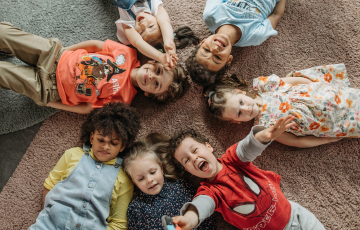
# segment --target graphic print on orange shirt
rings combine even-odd
[[[92,91],[91,86],[95,86],[96,95],[99,96],[100,94],[97,87],[98,83],[105,78],[108,83],[113,75],[122,73],[127,70],[120,68],[113,62],[108,58],[106,62],[101,58],[94,56],[84,55],[82,59],[81,63],[75,63],[81,72],[81,75],[76,76],[76,80],[81,79],[85,81],[76,84],[76,90],[79,94],[83,94],[86,96],[91,96],[93,92]],[[121,55],[117,57],[117,61],[120,60],[121,64],[125,62],[125,58]]]

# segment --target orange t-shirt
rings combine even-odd
[[[123,102],[129,104],[131,103],[137,91],[132,84],[130,76],[133,69],[140,66],[140,62],[137,58],[137,51],[119,43],[107,39],[103,46],[102,51],[94,53],[88,53],[85,49],[80,49],[73,51],[65,51],[60,58],[56,73],[58,91],[63,104],[72,105],[77,105],[83,102],[87,102],[92,103],[93,108],[101,107],[108,102],[115,101]]]

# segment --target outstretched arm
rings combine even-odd
[[[302,77],[284,77],[286,78],[282,78],[280,79],[286,83],[294,85],[303,84],[307,84],[312,83],[312,81],[306,78]]]
[[[90,103],[85,103],[85,102],[78,105],[72,106],[64,104],[60,101],[55,101],[57,102],[50,102],[45,106],[48,106],[54,108],[68,111],[83,114],[87,114],[91,112],[92,108],[92,104]]]
[[[177,62],[176,45],[175,47],[173,32],[174,34],[173,29],[171,25],[170,19],[163,5],[159,5],[158,9],[157,18],[158,23],[161,30],[162,35],[164,44],[164,48],[166,52],[166,54],[167,62],[170,64],[171,68],[174,68],[174,64],[172,60],[170,59],[175,58],[176,58],[175,62],[176,60]]]
[[[260,143],[265,144],[272,140],[277,138],[282,134],[284,133],[286,129],[290,128],[291,126],[295,125],[295,122],[292,121],[296,118],[293,116],[286,116],[288,117],[283,117],[278,120],[274,125],[255,134],[254,138],[260,142]]]
[[[275,140],[285,145],[287,145],[302,148],[308,148],[329,143],[338,141],[342,139],[341,137],[326,137],[306,136],[302,136],[300,137],[290,133],[283,133]]]
[[[181,230],[189,230],[194,228],[198,225],[199,221],[199,215],[198,215],[196,207],[192,205],[189,205],[189,207],[186,212],[184,216],[179,216],[173,217],[173,223],[181,228]]]
[[[65,49],[73,51],[79,49],[83,49],[90,53],[92,53],[97,52],[102,50],[104,43],[103,41],[95,40],[90,40],[82,42],[81,42],[77,44],[67,47],[65,47]]]
[[[270,21],[273,28],[274,29],[280,21],[283,15],[285,10],[286,0],[279,0],[275,6],[273,11],[271,15],[268,18]]]
[[[123,26],[125,33],[126,36],[132,45],[136,48],[143,54],[148,57],[159,62],[163,64],[167,63],[166,56],[166,55],[157,50],[145,41],[143,39],[141,36],[135,29],[128,26],[124,24]]]

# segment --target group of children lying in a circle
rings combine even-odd
[[[113,0],[119,10],[120,18],[116,23],[119,42],[90,40],[68,47],[62,47],[60,40],[55,38],[46,39],[27,33],[7,22],[0,23],[0,55],[4,57],[13,55],[25,62],[29,66],[17,66],[8,62],[0,61],[0,87],[23,94],[33,99],[37,104],[79,113],[91,113],[82,126],[80,139],[83,146],[67,150],[47,178],[44,185],[44,207],[31,229],[162,229],[161,215],[175,216],[172,221],[183,229],[216,229],[215,222],[211,216],[214,211],[221,212],[225,220],[240,229],[325,229],[314,215],[298,204],[287,200],[280,188],[280,176],[273,172],[260,170],[251,163],[274,140],[287,145],[301,147],[312,147],[339,140],[345,137],[359,137],[360,131],[360,90],[351,88],[344,64],[327,65],[292,72],[283,78],[274,75],[255,78],[252,87],[235,75],[229,76],[224,75],[233,59],[231,52],[232,46],[250,46],[259,45],[269,37],[277,34],[275,28],[284,13],[286,0],[208,0],[204,10],[204,21],[213,34],[200,42],[190,27],[182,27],[174,32],[168,15],[161,0]],[[236,123],[254,120],[255,125],[247,137],[229,148],[221,158],[216,159],[212,153],[213,149],[205,137],[193,130],[188,130],[170,137],[159,133],[152,133],[133,143],[140,128],[140,120],[135,111],[126,104],[130,104],[139,89],[147,96],[161,102],[173,101],[182,95],[190,82],[178,60],[176,50],[191,44],[198,45],[186,62],[187,70],[194,81],[204,86],[205,97],[211,114],[220,119]],[[197,191],[189,184],[178,177],[182,170],[204,179]],[[125,45],[131,45],[152,60],[141,66],[135,50]]]

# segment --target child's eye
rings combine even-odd
[[[238,117],[242,116],[241,115],[241,111],[238,112]]]
[[[151,174],[155,174],[156,172],[156,170],[155,170],[151,172]]]
[[[243,103],[242,99],[240,102],[240,105],[244,104]]]
[[[138,181],[141,181],[145,178],[141,177],[143,178],[139,178]]]
[[[159,85],[157,81],[156,80],[155,87],[156,89]]]
[[[221,60],[221,58],[217,55],[214,57],[219,60]]]
[[[99,142],[104,142],[104,140],[102,139],[98,139]]]
[[[194,154],[197,150],[197,149],[196,147],[193,152]]]
[[[113,146],[117,146],[119,143],[115,143],[113,142],[111,143]]]
[[[161,71],[160,68],[158,68],[156,73],[158,74],[156,75],[160,75]]]
[[[188,157],[185,162],[185,164],[189,161]]]
[[[154,25],[152,25],[148,28],[150,28],[154,27]]]
[[[207,52],[210,52],[210,50],[206,48],[203,49]]]

